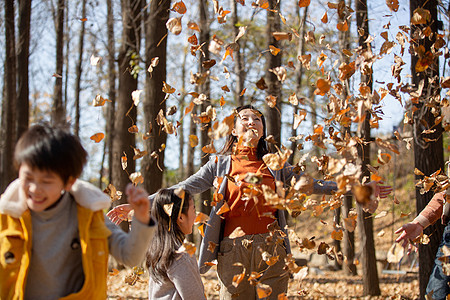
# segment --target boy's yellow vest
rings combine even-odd
[[[59,299],[69,300],[74,299],[86,300],[89,299],[106,299],[107,293],[107,265],[109,252],[108,247],[108,237],[111,233],[104,223],[104,216],[102,211],[92,211],[77,204],[78,224],[82,254],[82,261],[85,280],[82,289],[78,292]],[[30,211],[28,209],[19,219],[6,215],[0,215],[0,300],[18,299],[23,299],[32,246],[31,217]]]

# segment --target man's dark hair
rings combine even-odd
[[[52,171],[60,176],[64,183],[66,184],[70,177],[77,178],[81,175],[83,168],[87,161],[87,153],[81,144],[79,138],[75,136],[67,130],[59,127],[53,127],[47,124],[38,124],[29,128],[20,138],[15,148],[14,159],[15,166],[18,168],[23,164],[28,164],[31,168],[35,168],[42,170]]]

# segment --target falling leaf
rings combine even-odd
[[[292,149],[287,149],[283,152],[279,151],[276,153],[270,153],[263,156],[263,160],[266,165],[272,170],[279,170],[283,168],[286,162],[292,153]]]
[[[233,231],[229,236],[230,239],[233,239],[244,236],[245,234],[245,233],[242,229],[241,227],[236,227]]]
[[[259,299],[263,299],[271,295],[272,291],[272,287],[266,284],[258,283],[256,287],[257,294]]]
[[[145,150],[141,151],[140,149],[132,147],[134,151],[135,156],[134,154],[133,159],[134,160],[135,160],[139,159],[148,154],[149,153]]]
[[[363,205],[368,203],[371,201],[371,197],[373,192],[373,188],[371,186],[367,185],[356,185],[352,187],[352,191],[354,195],[357,202],[363,204]]]
[[[334,230],[331,234],[332,239],[336,240],[341,241],[343,237],[343,231],[341,230]]]
[[[138,106],[140,99],[140,94],[144,91],[142,90],[136,90],[132,92],[132,99],[135,106]]]
[[[305,120],[307,113],[306,111],[302,110],[298,113],[300,114],[295,114],[294,112],[294,118],[293,127],[292,127],[295,131],[304,119]]]
[[[189,135],[189,143],[192,148],[197,146],[199,142],[198,137],[195,135]]]
[[[395,153],[396,154],[400,154],[399,149],[398,151],[398,146],[397,146],[394,144],[392,144],[379,138],[378,139],[377,137],[376,142],[379,146],[383,148],[391,151]]]
[[[155,57],[151,59],[151,62],[147,70],[150,73],[152,73],[154,69],[159,63],[159,57]]]
[[[198,212],[194,221],[194,225],[195,224],[207,223],[209,221],[209,217],[208,215],[201,212]]]
[[[295,93],[294,93],[290,95],[288,99],[291,104],[297,106],[299,103],[298,99]]]
[[[328,93],[331,87],[329,81],[319,78],[316,83],[316,90],[313,92],[317,95],[319,95],[323,96],[327,93]]]
[[[414,170],[414,174],[420,176],[424,176],[425,174],[418,169],[416,167]]]
[[[274,73],[277,77],[278,80],[282,83],[286,80],[287,74],[287,72],[285,68],[281,66],[282,67],[277,67],[273,69],[269,69],[269,73],[270,72]]]
[[[112,102],[109,100],[104,98],[99,94],[97,94],[92,103],[92,105],[95,107],[102,106],[106,103],[104,102]]]
[[[327,10],[322,17],[321,20],[321,22],[326,24],[327,22],[328,24],[328,19]]]
[[[265,82],[264,77],[261,77],[256,83],[257,88],[261,90],[264,90],[268,88],[267,84]]]
[[[212,143],[207,145],[203,147],[202,148],[202,152],[210,154],[213,154],[217,152],[215,148],[213,143],[211,142]]]
[[[119,274],[120,273],[119,270],[118,270],[114,268],[113,267],[111,272],[109,272],[109,276],[115,276]]]
[[[237,35],[234,40],[234,42],[236,42],[245,34],[247,27],[248,26],[240,26],[239,29],[239,31]]]
[[[142,172],[135,172],[131,174],[130,173],[129,178],[134,185],[136,185],[140,184],[144,182],[144,179],[141,173]]]
[[[268,105],[270,108],[274,108],[276,105],[277,99],[278,98],[272,95],[267,95],[269,96],[266,96],[265,100]]]
[[[172,211],[174,203],[172,202],[168,204],[164,204],[163,207],[163,208],[165,212],[169,217],[172,216]]]
[[[127,156],[125,152],[123,152],[123,155],[121,157],[121,165],[123,170],[125,170],[127,167]]]
[[[386,211],[381,211],[381,212],[377,214],[374,218],[377,219],[382,218],[386,216],[387,216],[388,212]]]
[[[387,153],[385,153],[379,152],[378,155],[377,160],[379,164],[384,165],[388,163],[391,159],[391,155]]]
[[[245,277],[245,272],[246,274],[245,270],[246,271],[244,267],[242,272],[237,274],[233,276],[232,285],[235,287],[237,287],[242,281]],[[233,264],[235,265],[239,264],[237,263]]]
[[[398,0],[386,0],[386,4],[389,8],[392,11],[397,12],[399,7],[399,3]]]
[[[326,61],[327,57],[327,54],[326,56],[323,52],[318,56],[317,61],[318,62],[316,62],[320,69],[321,66],[322,68],[323,63]]]
[[[184,5],[183,1],[179,1],[181,2],[176,2],[173,6],[171,10],[180,14],[185,14],[187,10],[185,4]]]
[[[355,230],[357,222],[357,213],[353,211],[350,211],[348,215],[348,217],[343,219],[344,221],[343,226],[344,224],[344,228],[350,232],[352,232]]]
[[[292,39],[292,35],[291,33],[281,32],[273,32],[272,34],[275,39],[275,40],[279,41],[280,40],[287,40],[291,41]]]
[[[115,186],[111,184],[109,184],[105,190],[103,192],[109,195],[111,202],[117,201],[121,199],[122,195],[122,192],[117,190]]]
[[[398,243],[394,243],[390,248],[388,251],[387,256],[387,261],[390,263],[397,264],[400,262],[404,255],[404,248]]]
[[[306,54],[308,55],[304,55],[298,56],[298,59],[307,70],[311,69],[310,68],[311,54]]]
[[[187,25],[189,29],[194,30],[200,32],[199,26],[194,22],[187,22],[189,23]]]
[[[420,7],[414,10],[413,15],[411,18],[411,24],[414,25],[426,24],[427,22],[431,21],[431,15],[430,11]]]
[[[188,242],[183,242],[182,246],[175,252],[180,253],[187,252],[191,257],[195,255],[196,249],[196,247],[194,243]]]
[[[136,125],[132,125],[132,126],[128,128],[128,132],[131,133],[138,133],[139,131],[138,127]]]
[[[166,28],[172,33],[176,35],[178,35],[181,33],[182,29],[181,21],[181,17],[179,18],[170,18],[166,23]]]
[[[343,32],[348,31],[349,28],[347,20],[342,21],[344,22],[339,22],[336,27],[338,30]]]
[[[102,58],[103,57],[95,56],[93,53],[90,58],[90,64],[93,66],[99,65],[97,64],[100,62]]]
[[[277,56],[278,54],[278,53],[282,50],[272,45],[269,45],[269,49],[272,55]]]
[[[385,235],[385,231],[383,229],[377,233],[378,238],[379,237],[383,237]]]
[[[220,215],[229,211],[230,211],[230,210],[229,206],[227,202],[226,201],[216,213],[218,215]]]
[[[97,133],[93,135],[89,138],[92,140],[96,143],[98,143],[105,137],[104,133]]]
[[[194,34],[188,38],[188,42],[193,45],[198,45],[198,40],[196,35]]]
[[[172,87],[164,81],[163,82],[163,86],[162,90],[164,93],[171,94],[175,92],[176,90],[176,89]]]

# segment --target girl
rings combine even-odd
[[[290,251],[290,245],[287,236],[269,226],[275,219],[280,228],[285,232],[286,222],[284,212],[265,204],[264,193],[257,193],[250,197],[248,192],[254,185],[260,188],[265,185],[275,190],[275,181],[281,181],[286,185],[290,185],[292,177],[299,179],[303,174],[294,173],[292,166],[286,163],[281,170],[270,170],[261,159],[269,151],[265,140],[266,124],[263,114],[250,105],[237,108],[234,127],[219,155],[211,158],[198,172],[172,188],[180,187],[193,194],[200,193],[212,187],[216,178],[223,178],[218,190],[220,201],[212,209],[200,250],[199,263],[200,273],[205,273],[211,266],[210,262],[217,259],[217,271],[221,286],[220,299],[258,299],[257,294],[258,285],[267,285],[272,289],[268,299],[277,299],[278,295],[287,292],[289,274],[284,269],[284,259]],[[330,194],[337,189],[336,182],[314,180],[308,187],[307,194]],[[120,222],[119,215],[129,212],[129,205],[116,206],[109,214],[113,221]],[[376,186],[376,194],[383,198],[390,193],[391,187]],[[255,173],[259,183],[250,185],[244,179],[250,173]],[[231,210],[223,214],[218,215],[225,202]],[[234,275],[244,274],[243,280],[235,280]],[[243,231],[244,235],[232,233]]]
[[[157,229],[156,234],[152,241],[147,256],[147,266],[149,270],[150,277],[149,282],[149,299],[165,299],[169,300],[182,299],[205,299],[203,284],[197,266],[197,261],[194,257],[185,252],[177,252],[183,242],[185,235],[192,233],[192,227],[196,216],[194,202],[190,194],[181,190],[163,189],[158,191],[153,201],[152,209],[153,217],[157,223]]]

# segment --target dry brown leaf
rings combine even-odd
[[[182,29],[181,21],[181,17],[179,18],[170,18],[166,23],[166,28],[172,33],[176,35],[178,35],[181,33]]]

